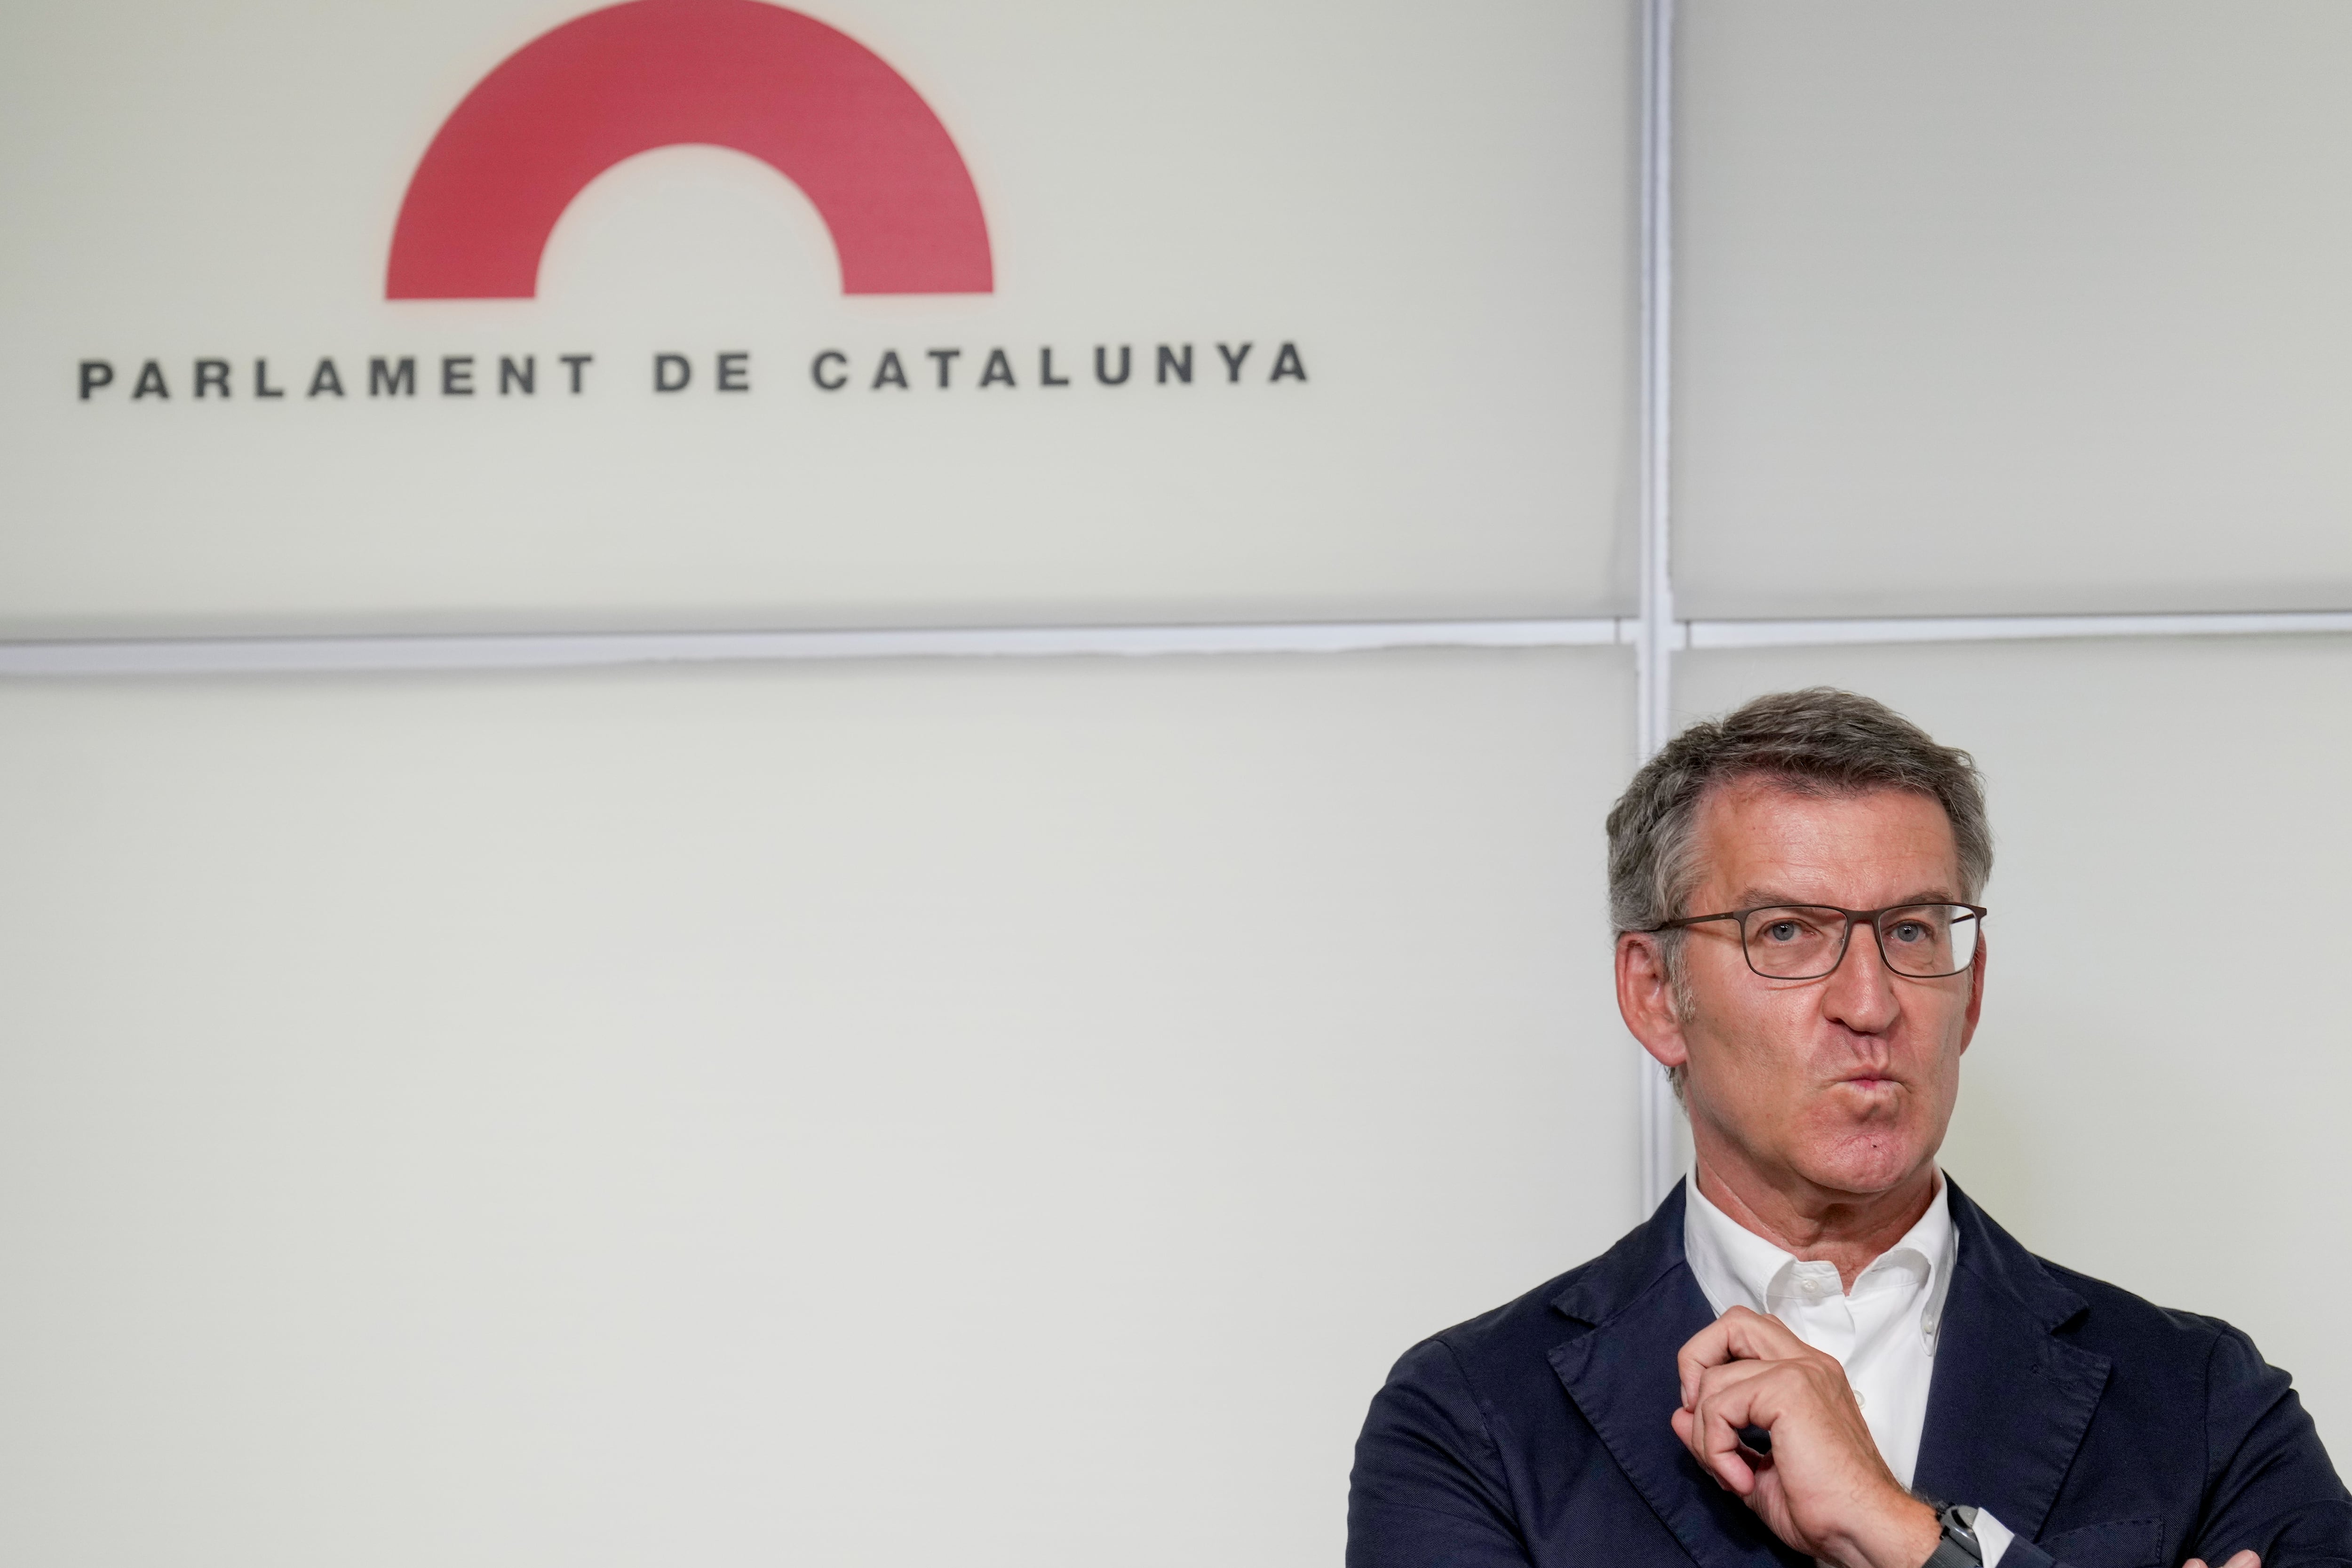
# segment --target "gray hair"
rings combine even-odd
[[[1696,829],[1700,806],[1710,790],[1739,779],[1764,777],[1802,793],[1842,795],[1878,789],[1901,789],[1933,798],[1942,805],[1953,831],[1964,900],[1977,899],[1990,873],[1993,852],[1980,776],[1969,752],[1938,744],[1921,729],[1875,700],[1831,688],[1820,687],[1759,697],[1722,718],[1686,728],[1639,770],[1607,817],[1610,911],[1617,933],[1646,931],[1690,911],[1682,907],[1700,879]],[[1663,953],[1679,1011],[1688,1012],[1677,931],[1664,934]],[[1681,1073],[1671,1073],[1679,1094]]]

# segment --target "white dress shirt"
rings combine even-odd
[[[1801,1260],[1737,1223],[1700,1193],[1695,1171],[1687,1182],[1684,1243],[1687,1261],[1711,1307],[1718,1316],[1736,1304],[1780,1320],[1801,1342],[1839,1360],[1882,1458],[1906,1489],[1912,1484],[1924,1429],[1939,1327],[1958,1249],[1946,1185],[1938,1174],[1936,1194],[1919,1222],[1858,1274],[1849,1292],[1833,1262]],[[2013,1535],[1989,1513],[1979,1512],[1975,1526],[1988,1568],[1998,1565]]]

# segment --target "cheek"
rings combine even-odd
[[[1741,1035],[1751,1029],[1759,1000],[1750,984],[1756,979],[1748,968],[1737,945],[1703,937],[1685,942],[1681,970],[1680,999],[1689,1004],[1685,1020],[1727,1036]]]
[[[1958,989],[1924,999],[1919,1010],[1922,1039],[1933,1041],[1943,1057],[1955,1063],[1968,1040],[1969,1026],[1968,1016],[1970,996],[1967,989]]]
[[[1727,1083],[1748,1087],[1760,1092],[1811,1079],[1813,1075],[1809,1046],[1817,1015],[1811,996],[1804,991],[1775,991],[1759,986],[1738,995],[1735,1005],[1725,1005],[1726,998],[1700,989],[1695,1032]]]

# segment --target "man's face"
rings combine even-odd
[[[1957,1095],[1958,1061],[1974,1030],[1982,992],[1983,946],[1969,973],[1933,981],[1898,976],[1886,968],[1869,931],[1857,925],[1838,969],[1824,978],[1797,982],[1766,979],[1748,969],[1732,921],[1690,927],[1683,942],[1689,1006],[1681,1021],[1688,1108],[1763,1174],[1792,1174],[1820,1189],[1861,1194],[1888,1191],[1927,1164],[1940,1145]],[[1952,830],[1942,806],[1930,796],[1885,788],[1850,795],[1807,795],[1759,778],[1725,785],[1701,801],[1696,840],[1704,877],[1686,910],[1696,915],[1788,902],[1867,910],[1910,902],[1957,901],[1963,897]]]

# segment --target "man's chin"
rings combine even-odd
[[[1842,1114],[1817,1120],[1807,1157],[1800,1163],[1805,1177],[1823,1187],[1861,1195],[1881,1194],[1901,1185],[1934,1156],[1933,1143],[1900,1112],[1909,1098],[1898,1091],[1853,1091],[1841,1085],[1836,1092]]]
[[[1883,1124],[1873,1129],[1851,1129],[1838,1138],[1822,1138],[1799,1165],[1807,1181],[1832,1192],[1848,1192],[1861,1199],[1896,1190],[1936,1156],[1936,1150],[1908,1130]]]

